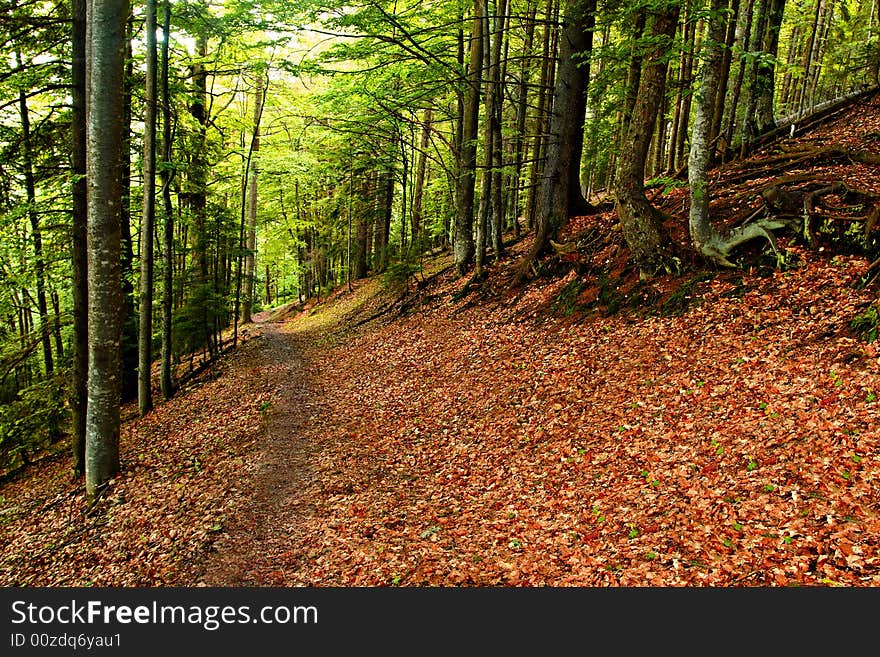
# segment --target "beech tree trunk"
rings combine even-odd
[[[767,23],[763,43],[763,51],[768,56],[759,60],[755,82],[757,99],[754,117],[756,134],[761,135],[775,127],[774,99],[775,95],[775,60],[778,54],[779,38],[785,7],[785,0],[769,0]]]
[[[414,185],[411,219],[412,243],[421,251],[423,247],[421,235],[423,228],[423,220],[422,213],[424,190],[426,181],[427,163],[427,153],[430,143],[430,138],[432,126],[432,108],[427,108],[424,113],[417,157]],[[360,226],[357,232],[360,236]]]
[[[72,379],[70,398],[72,428],[71,433],[72,475],[77,478],[85,473],[85,454],[88,360],[88,326],[87,221],[88,217],[86,167],[86,0],[72,0],[72,65],[71,69],[72,89],[72,237],[71,241],[73,314]]]
[[[163,117],[163,149],[162,158],[164,165],[161,172],[164,227],[163,232],[164,259],[163,268],[162,328],[161,355],[161,389],[164,400],[170,399],[174,392],[174,380],[172,368],[173,334],[173,285],[174,255],[174,212],[171,199],[171,182],[172,178],[171,161],[172,157],[171,146],[171,112],[169,88],[169,56],[170,0],[164,0],[161,85]]]
[[[89,364],[85,462],[87,496],[92,503],[119,469],[120,393],[120,346],[122,310],[120,271],[121,211],[120,148],[123,142],[123,96],[126,40],[126,23],[129,13],[128,0],[90,0],[87,15],[88,27],[87,154],[88,208],[88,272]]]
[[[710,142],[718,81],[721,76],[722,55],[721,40],[723,39],[725,26],[721,20],[711,18],[717,15],[721,8],[722,0],[711,0],[708,36],[699,77],[700,83],[697,95],[694,120],[688,164],[688,179],[690,190],[689,231],[696,250],[705,256],[710,256],[719,237],[710,222],[709,211],[710,199],[708,189],[708,170],[711,159],[711,147]]]
[[[559,63],[556,76],[547,149],[547,158],[541,185],[539,209],[537,214],[535,242],[530,256],[534,258],[546,248],[557,232],[573,214],[581,214],[589,209],[580,186],[580,172],[590,70],[589,59],[591,54],[593,29],[595,22],[596,0],[571,0],[565,11],[560,39]]]
[[[485,13],[485,0],[474,0],[472,26],[470,42],[467,84],[462,121],[460,155],[458,159],[458,173],[456,203],[456,212],[453,231],[453,252],[456,271],[459,276],[464,276],[475,255],[475,246],[473,234],[475,183],[480,92],[482,79],[483,47],[483,17]]]
[[[256,157],[260,149],[260,118],[262,113],[263,95],[263,87],[262,74],[259,74],[255,82],[253,120],[250,174],[248,200],[248,223],[247,221],[244,267],[244,283],[245,289],[242,302],[242,323],[252,323],[252,310],[255,288],[256,233],[256,227],[258,200],[258,171],[259,163]]]
[[[22,149],[27,205],[27,215],[29,219],[34,256],[35,272],[40,339],[43,352],[45,375],[51,375],[54,368],[51,341],[46,292],[45,267],[42,239],[42,233],[36,206],[36,188],[34,174],[33,149],[27,96],[24,90],[19,91],[19,106],[22,131]],[[21,68],[23,63],[19,55],[18,62]]]
[[[649,202],[644,191],[645,165],[658,110],[664,90],[667,65],[666,52],[674,38],[680,7],[679,2],[670,2],[651,13],[651,45],[644,60],[644,68],[629,128],[621,146],[615,188],[617,210],[622,230],[634,261],[639,268],[643,278],[651,277],[661,271],[671,271],[679,269],[668,239],[663,232],[656,209]]]
[[[154,266],[153,237],[155,218],[156,138],[156,113],[157,95],[156,0],[146,0],[145,11],[146,54],[145,109],[144,125],[143,200],[140,240],[140,269],[138,391],[139,414],[144,415],[153,407],[151,388],[152,338],[153,270]]]

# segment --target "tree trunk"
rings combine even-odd
[[[156,141],[157,67],[156,32],[157,27],[156,10],[156,0],[146,0],[145,12],[146,58],[144,137],[143,188],[143,201],[140,237],[140,299],[138,387],[138,403],[140,415],[145,415],[153,407],[151,387],[152,336],[153,272],[154,264],[153,239],[155,216]]]
[[[173,337],[172,333],[173,319],[173,302],[174,292],[173,281],[174,259],[174,214],[171,198],[172,160],[171,141],[171,112],[169,86],[169,56],[170,0],[164,0],[161,86],[163,115],[163,152],[162,157],[164,165],[161,170],[164,227],[163,236],[164,251],[162,315],[162,342],[161,389],[164,400],[170,399],[174,393],[174,380],[172,367]]]
[[[459,276],[464,276],[475,255],[475,246],[473,233],[475,181],[480,92],[482,77],[483,45],[483,17],[485,13],[485,0],[474,0],[470,50],[467,78],[467,89],[462,120],[460,155],[458,159],[458,175],[456,201],[457,209],[454,223],[453,248],[455,267]]]
[[[618,217],[633,259],[645,279],[661,271],[678,270],[678,264],[671,251],[668,237],[664,235],[656,210],[647,199],[644,190],[644,178],[646,159],[657,114],[664,88],[667,64],[666,50],[671,46],[675,33],[680,6],[676,1],[652,13],[651,46],[645,58],[645,65],[628,131],[621,148],[615,187]]]
[[[589,208],[580,188],[580,171],[590,69],[589,64],[596,7],[596,0],[571,0],[565,11],[561,35],[558,70],[556,76],[545,168],[541,188],[539,209],[536,225],[536,235],[530,258],[539,256],[572,214],[581,214]]]
[[[73,312],[72,379],[70,399],[72,428],[71,433],[72,473],[77,479],[85,473],[85,457],[88,357],[88,329],[87,220],[88,216],[86,170],[86,0],[72,0],[72,66],[71,70],[72,94],[72,234],[71,244]]]
[[[424,112],[421,131],[414,184],[411,218],[412,242],[421,252],[423,247],[421,235],[423,228],[423,220],[422,213],[424,190],[426,181],[427,161],[427,151],[429,147],[432,124],[432,108],[427,108]]]
[[[44,369],[46,376],[52,375],[53,361],[46,292],[45,269],[42,240],[42,233],[36,208],[36,189],[34,176],[33,149],[29,114],[26,92],[22,89],[19,93],[19,106],[22,131],[22,149],[27,207],[27,215],[29,219],[34,254],[37,303],[40,324],[39,328],[44,360]],[[24,65],[17,52],[19,67]]]
[[[743,122],[743,132],[739,156],[744,157],[749,150],[752,142],[758,134],[755,117],[759,93],[759,65],[764,33],[766,29],[770,0],[758,0],[759,4],[756,20],[749,46],[750,54],[752,58],[749,68],[749,92]]]
[[[533,45],[537,4],[534,0],[530,0],[526,18],[526,32],[519,72],[519,82],[517,86],[516,123],[514,142],[514,168],[512,182],[513,189],[512,214],[514,232],[517,238],[520,234],[520,225],[519,220],[521,208],[522,186],[522,174],[525,144],[525,133],[529,80],[531,69],[530,62]]]
[[[718,88],[715,97],[715,106],[713,112],[712,126],[710,136],[710,141],[714,153],[716,141],[721,133],[725,104],[726,95],[728,86],[732,60],[732,55],[735,39],[740,0],[730,0],[729,11],[727,15],[727,28],[725,38],[725,47],[722,53],[719,74]]]
[[[85,469],[87,496],[92,504],[119,469],[120,395],[120,346],[122,309],[120,271],[121,212],[120,148],[123,142],[123,96],[125,61],[126,23],[129,13],[128,0],[90,0],[87,15],[88,29],[87,169],[88,191],[88,271],[89,363]]]
[[[767,57],[761,59],[758,65],[755,81],[757,99],[754,117],[756,134],[761,135],[775,128],[774,98],[775,94],[775,61],[778,54],[779,38],[785,7],[785,0],[770,0],[767,22],[763,43],[763,50]]]
[[[537,110],[534,117],[534,133],[530,158],[531,162],[529,182],[528,187],[529,194],[526,212],[526,226],[529,231],[534,228],[537,211],[538,196],[540,188],[539,183],[539,173],[543,170],[545,155],[546,134],[549,128],[547,120],[550,112],[550,104],[552,100],[551,87],[552,70],[555,64],[555,48],[553,35],[555,20],[556,5],[554,0],[547,0],[545,8],[545,17],[542,41],[542,48],[541,69]]]
[[[126,25],[126,63],[123,96],[124,100],[123,113],[123,140],[120,165],[122,173],[121,184],[121,282],[123,297],[123,333],[121,339],[121,396],[123,403],[137,400],[138,390],[138,326],[134,284],[134,250],[131,229],[131,132],[132,110],[132,86],[134,82],[134,69],[132,51],[133,29],[133,16],[129,14]]]
[[[725,25],[718,17],[721,8],[722,0],[711,0],[709,15],[709,28],[697,97],[688,166],[688,179],[690,190],[689,232],[696,250],[709,258],[719,237],[710,222],[709,212],[708,171],[712,151],[710,141],[718,82],[721,76],[722,58],[720,43],[724,36]]]
[[[475,272],[478,277],[483,274],[487,242],[487,231],[491,204],[493,179],[492,172],[494,158],[496,109],[498,86],[498,78],[501,48],[501,34],[499,29],[498,2],[504,0],[496,0],[496,19],[493,25],[487,11],[483,18],[484,55],[486,64],[483,136],[483,163],[481,175],[481,188],[476,229],[475,260]]]
[[[263,87],[262,74],[259,74],[255,82],[252,142],[252,156],[248,200],[248,217],[246,243],[246,250],[244,264],[244,280],[245,290],[242,302],[242,323],[252,323],[252,305],[254,297],[254,291],[256,248],[256,228],[258,197],[258,161],[256,156],[260,148],[260,119],[262,111],[263,97],[262,93]]]
[[[743,14],[737,22],[737,35],[735,40],[742,48],[736,79],[732,88],[730,103],[727,111],[728,117],[723,138],[725,142],[724,155],[732,148],[734,141],[734,134],[736,125],[736,114],[746,68],[746,58],[745,53],[751,29],[753,10],[755,0],[748,0],[748,6],[743,7]]]

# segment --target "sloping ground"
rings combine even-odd
[[[95,513],[87,516],[83,483],[71,481],[68,457],[40,462],[0,488],[0,586],[181,586],[197,581],[206,556],[234,505],[250,492],[246,484],[255,467],[256,446],[261,434],[261,409],[265,409],[272,388],[259,369],[265,364],[258,336],[252,331],[239,347],[167,403],[160,403],[147,417],[124,422],[120,442],[122,469]],[[137,409],[125,408],[129,419]]]
[[[575,252],[542,260],[530,285],[511,291],[506,283],[529,239],[516,243],[485,281],[472,284],[452,278],[448,256],[430,262],[422,286],[388,294],[374,279],[335,293],[331,299],[261,316],[282,323],[247,326],[247,340],[173,400],[122,428],[123,469],[97,513],[86,517],[81,487],[68,481],[65,459],[42,463],[0,489],[0,582],[4,585],[318,585],[875,586],[880,584],[880,446],[878,440],[880,361],[876,348],[851,331],[850,320],[876,300],[874,291],[858,287],[870,264],[863,255],[839,253],[830,241],[819,251],[781,239],[792,266],[781,272],[763,265],[758,242],[742,250],[743,271],[693,271],[685,277],[638,282],[611,212],[572,221],[564,238],[577,244]],[[759,187],[785,173],[751,161],[720,170],[718,181],[746,170],[733,191],[719,187],[714,214],[724,223],[754,212]],[[862,103],[815,134],[826,140],[859,138],[856,148],[868,148],[880,124],[876,107]],[[867,188],[880,178],[880,166],[832,160],[821,178]],[[658,200],[680,240],[686,190],[676,187]]]
[[[870,296],[849,286],[867,267],[863,258],[840,258],[833,264],[805,253],[802,268],[767,278],[744,276],[742,288],[726,280],[703,284],[699,306],[679,317],[633,320],[617,317],[573,323],[565,319],[508,323],[501,308],[491,313],[475,307],[452,319],[436,311],[403,319],[311,356],[319,375],[323,413],[309,432],[316,449],[310,495],[321,503],[291,555],[278,555],[277,584],[365,585],[736,585],[828,584],[873,585],[880,583],[880,469],[877,428],[880,367],[875,350],[849,335],[848,320]]]

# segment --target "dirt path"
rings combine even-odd
[[[296,567],[289,557],[301,554],[295,549],[302,531],[302,520],[313,512],[313,506],[306,496],[309,489],[311,449],[304,433],[312,410],[311,380],[302,357],[305,336],[289,332],[282,323],[262,322],[255,327],[262,335],[258,371],[275,391],[274,400],[264,412],[264,431],[259,450],[259,460],[247,485],[251,487],[240,510],[230,520],[207,561],[205,572],[200,584],[208,586],[270,586],[279,584],[283,578],[277,555],[283,555],[286,568]]]

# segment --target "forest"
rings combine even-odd
[[[260,0],[0,0],[0,250],[0,577],[7,584],[232,585],[875,585],[880,583],[877,419],[880,250],[875,233],[880,212],[880,0],[368,0],[352,3]],[[98,568],[84,565],[102,542],[111,545]]]

